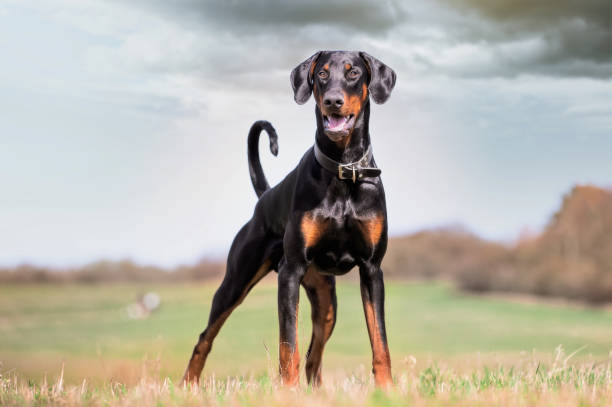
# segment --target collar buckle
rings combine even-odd
[[[352,180],[353,183],[355,183],[357,178],[357,170],[354,165],[338,165],[338,178],[341,180]],[[343,170],[345,169],[347,169],[352,172],[350,176],[345,176]]]
[[[328,171],[337,175],[338,179],[343,180],[350,180],[354,183],[363,179],[364,178],[371,178],[378,177],[381,171],[377,168],[368,166],[372,158],[371,146],[368,147],[364,155],[357,161],[350,163],[342,163],[334,160],[323,153],[315,141],[314,148],[314,156],[319,165]]]

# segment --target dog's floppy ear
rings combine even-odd
[[[293,69],[291,73],[290,79],[296,103],[303,104],[309,99],[312,92],[312,85],[313,71],[317,61],[322,51],[319,51]]]
[[[359,52],[360,57],[364,60],[370,76],[370,81],[368,87],[372,99],[378,104],[385,103],[389,97],[396,81],[396,75],[393,70],[379,60],[364,52]]]

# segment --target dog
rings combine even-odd
[[[345,274],[356,266],[359,270],[361,294],[372,352],[372,369],[377,387],[392,386],[391,366],[384,317],[384,287],[381,263],[387,247],[387,215],[384,189],[372,153],[369,131],[370,98],[379,105],[386,102],[397,80],[394,71],[377,59],[364,52],[319,51],[293,69],[290,79],[296,103],[304,104],[313,93],[315,101],[316,133],[314,145],[305,154],[297,166],[275,188],[270,188],[260,164],[258,142],[262,129],[269,135],[271,153],[278,154],[277,133],[268,121],[258,121],[253,124],[248,135],[249,172],[258,199],[252,218],[239,231],[230,248],[225,276],[213,299],[207,327],[200,335],[183,378],[183,383],[197,384],[214,339],[230,314],[244,299],[254,285],[272,270],[278,272],[279,362],[280,379],[283,385],[294,386],[298,384],[300,360],[297,339],[297,320],[300,284],[304,287],[311,305],[312,335],[306,358],[306,375],[309,385],[321,385],[321,364],[324,347],[335,326],[337,305],[334,276]]]

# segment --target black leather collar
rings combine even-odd
[[[355,162],[344,164],[334,160],[324,154],[320,149],[317,143],[315,141],[314,150],[315,158],[320,165],[327,170],[335,174],[340,180],[351,180],[355,182],[364,178],[378,177],[381,173],[380,169],[373,167],[369,167],[372,157],[371,146],[368,147],[367,151],[361,159]]]

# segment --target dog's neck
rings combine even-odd
[[[369,121],[369,100],[367,100],[355,122],[352,132],[348,137],[348,141],[334,142],[324,133],[323,118],[318,106],[315,107],[315,111],[317,124],[316,142],[323,153],[329,157],[341,163],[349,163],[354,162],[362,158],[370,145],[369,129],[368,125]]]

